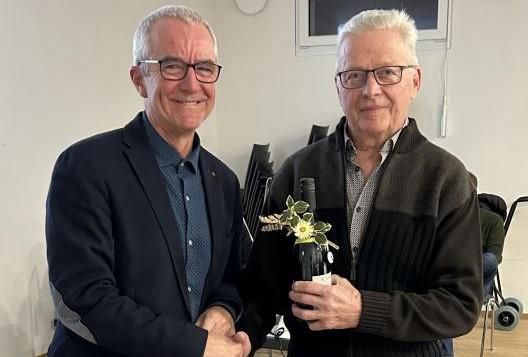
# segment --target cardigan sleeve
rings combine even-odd
[[[469,332],[477,321],[482,302],[482,271],[478,207],[476,190],[463,204],[449,212],[439,224],[437,231],[437,250],[432,259],[427,277],[428,288],[422,292],[404,292],[396,290],[388,293],[376,291],[362,290],[362,315],[356,332],[363,332],[401,341],[422,341],[459,336]]]

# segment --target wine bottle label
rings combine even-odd
[[[333,264],[334,260],[334,256],[333,256],[332,252],[328,251],[327,254],[327,261],[331,264]]]
[[[329,273],[325,274],[316,276],[312,276],[312,281],[325,285],[331,285],[331,273]]]

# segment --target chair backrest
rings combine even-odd
[[[503,221],[505,221],[507,217],[507,206],[505,200],[499,196],[494,194],[484,193],[478,194],[479,207],[486,209],[495,213],[502,217]]]
[[[505,222],[505,232],[507,233],[508,230],[512,220],[514,214],[517,207],[518,203],[521,203],[528,202],[528,196],[522,196],[513,202]]]
[[[260,144],[254,144],[251,152],[245,179],[243,195],[242,200],[242,204],[245,214],[247,207],[248,202],[250,199],[250,193],[255,184],[256,177],[259,177],[257,172],[259,165],[259,163],[268,162],[270,155],[269,149],[270,145],[269,143],[264,145]]]
[[[313,124],[312,126],[310,134],[307,145],[311,145],[313,143],[327,136],[327,134],[329,130],[329,126],[321,126]]]
[[[250,157],[247,170],[246,175],[242,199],[242,204],[244,220],[246,231],[246,240],[245,255],[249,252],[253,240],[257,232],[258,226],[258,216],[261,214],[263,207],[266,183],[269,178],[273,176],[273,162],[269,162],[270,156],[270,144],[254,144]],[[242,257],[247,259],[247,256]]]

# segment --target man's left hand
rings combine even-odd
[[[196,326],[200,327],[207,330],[210,334],[224,335],[228,337],[233,337],[235,333],[234,321],[230,313],[224,308],[220,306],[212,306],[203,312],[198,318],[196,322]]]
[[[290,299],[294,302],[313,306],[314,310],[303,309],[295,304],[292,305],[292,312],[294,316],[303,320],[307,321],[310,330],[344,329],[349,328],[357,328],[361,314],[362,301],[360,292],[347,280],[334,274],[332,276],[332,285],[330,286],[308,281],[295,281],[289,294]]]

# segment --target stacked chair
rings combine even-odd
[[[273,162],[269,162],[270,154],[269,150],[270,144],[261,145],[259,144],[254,144],[251,153],[247,170],[242,198],[242,204],[244,220],[249,238],[244,245],[243,250],[243,263],[247,262],[250,247],[259,228],[259,217],[262,213],[265,201],[266,192],[273,176]]]
[[[284,325],[283,318],[280,314],[276,318],[276,324],[269,333],[265,342],[263,348],[268,350],[268,356],[273,357],[273,350],[277,350],[281,352],[288,349],[289,339],[289,333]],[[317,141],[326,137],[329,130],[329,126],[321,126],[313,124],[312,126],[308,141],[307,146],[311,145]],[[264,206],[268,197],[269,185],[272,177],[269,177],[266,182],[266,188],[261,201],[260,197],[257,202],[260,203],[262,200]],[[259,227],[257,223],[255,234],[256,234]],[[260,211],[262,211],[263,206],[260,206]],[[250,167],[251,165],[251,158],[250,160]],[[258,214],[257,219],[258,221]]]
[[[254,144],[252,150],[250,157],[246,174],[242,199],[243,214],[249,239],[251,244],[259,229],[259,221],[258,217],[262,214],[273,175],[273,162],[269,162],[270,156],[270,144]],[[327,136],[329,126],[320,126],[314,124],[311,129],[307,146]]]

